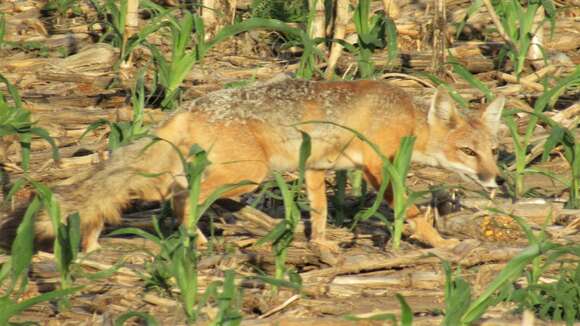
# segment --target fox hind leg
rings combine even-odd
[[[331,265],[336,265],[340,262],[336,255],[340,251],[338,243],[326,239],[327,209],[327,202],[325,178],[326,174],[324,170],[305,170],[305,179],[308,197],[310,204],[311,238],[310,240],[312,249],[316,252],[322,261]]]
[[[95,251],[101,248],[101,247],[98,241],[100,235],[104,227],[104,223],[98,223],[98,225],[94,225],[89,229],[82,233],[83,234],[81,246],[82,247],[82,251],[86,253],[90,252]]]
[[[305,178],[308,198],[310,203],[311,211],[310,209],[311,231],[311,240],[316,241],[324,241],[326,237],[327,209],[326,187],[325,182],[325,171],[317,170],[307,170],[305,173]]]
[[[211,196],[214,191],[223,190],[223,186],[232,185],[218,197],[223,198],[232,198],[255,190],[268,174],[268,168],[264,161],[256,161],[255,156],[252,161],[238,162],[222,166],[218,165],[209,165],[202,181],[200,195],[197,204],[201,204]],[[173,203],[174,210],[181,224],[189,225],[190,221],[191,202],[189,199],[189,194],[187,184],[183,179],[174,186]],[[197,231],[197,244],[200,245],[207,243],[207,239],[199,229]],[[251,184],[245,184],[247,180]]]

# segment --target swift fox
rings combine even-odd
[[[381,160],[369,146],[355,137],[353,133],[336,125],[321,123],[300,123],[311,121],[327,121],[357,130],[378,146],[385,156],[393,157],[397,151],[401,138],[408,135],[417,136],[412,157],[414,161],[445,168],[467,177],[487,188],[497,187],[495,179],[498,174],[495,159],[496,140],[504,99],[500,97],[487,106],[484,111],[468,117],[460,114],[448,94],[440,88],[433,97],[429,108],[421,108],[401,89],[379,81],[320,82],[288,79],[251,87],[217,91],[188,103],[174,113],[156,129],[155,136],[165,140],[151,144],[151,139],[143,139],[118,150],[76,186],[55,190],[64,217],[75,211],[80,212],[83,251],[98,249],[98,238],[105,224],[119,223],[121,210],[133,198],[148,200],[162,200],[170,197],[177,189],[186,189],[186,181],[178,155],[171,143],[183,153],[187,153],[194,143],[207,151],[211,163],[204,172],[200,200],[204,200],[218,187],[246,180],[254,181],[255,185],[245,185],[225,193],[222,197],[233,197],[252,191],[273,171],[297,170],[303,131],[311,136],[312,152],[306,164],[305,182],[311,206],[311,240],[314,244],[333,245],[325,240],[327,201],[325,187],[325,171],[330,170],[358,168],[363,170],[366,180],[377,189],[381,179]],[[421,215],[415,206],[407,211],[417,239],[434,246],[449,245]],[[37,217],[36,232],[39,240],[53,238],[54,231],[46,213]],[[186,222],[188,202],[179,205],[182,224]],[[385,199],[391,204],[393,193],[387,192]]]

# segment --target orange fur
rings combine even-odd
[[[296,169],[302,136],[300,130],[307,132],[312,140],[312,153],[307,163],[306,183],[312,210],[312,238],[316,241],[324,241],[327,207],[324,183],[324,171],[333,169],[362,168],[368,181],[376,188],[380,179],[380,160],[370,148],[345,129],[322,123],[300,123],[316,120],[330,121],[358,130],[376,144],[386,156],[393,157],[397,151],[401,137],[414,134],[417,138],[413,156],[414,160],[459,171],[486,186],[493,186],[497,171],[492,153],[503,100],[491,105],[482,117],[468,118],[459,115],[446,93],[438,90],[430,109],[423,109],[414,104],[411,97],[400,89],[379,81],[321,82],[285,80],[278,82],[247,88],[214,92],[183,106],[156,130],[156,135],[174,144],[185,154],[194,143],[207,150],[211,164],[205,171],[201,197],[202,201],[219,186],[249,179],[259,185],[272,170],[283,171]],[[80,212],[83,236],[83,249],[89,251],[98,247],[97,240],[104,223],[119,223],[120,212],[132,197],[161,200],[186,187],[181,164],[175,151],[165,142],[157,142],[149,147],[150,139],[144,139],[116,151],[111,158],[71,191],[54,190],[62,206],[63,217],[74,211]],[[416,231],[424,235],[423,240],[435,246],[445,242],[428,223],[418,222]],[[37,235],[41,238],[53,237],[53,230],[46,215],[41,215],[36,225]],[[181,216],[187,216],[187,196],[177,194],[176,198]],[[226,193],[225,198],[254,190],[252,185]],[[469,147],[478,157],[466,157],[459,147]],[[158,177],[144,177],[143,173],[159,173]],[[412,208],[409,215],[417,215],[418,209]]]

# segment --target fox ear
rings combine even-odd
[[[437,91],[432,98],[431,104],[428,115],[428,124],[432,126],[435,125],[439,125],[446,126],[450,128],[454,128],[457,123],[459,118],[459,114],[456,108],[455,103],[446,90],[442,87],[438,87]]]
[[[505,96],[499,96],[489,104],[482,114],[481,119],[482,121],[495,137],[499,129],[501,122],[501,116],[503,108],[505,104]]]

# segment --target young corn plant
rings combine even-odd
[[[297,44],[302,44],[307,54],[301,60],[298,75],[305,78],[309,78],[309,74],[313,71],[312,59],[313,53],[318,53],[315,44],[304,31],[294,28],[283,22],[274,19],[252,18],[224,27],[210,40],[206,40],[204,21],[199,15],[185,12],[180,20],[174,17],[168,17],[172,48],[170,58],[166,59],[160,51],[154,46],[149,46],[155,60],[158,75],[157,80],[166,93],[161,105],[163,108],[170,109],[175,107],[178,103],[181,85],[194,64],[201,62],[211,48],[224,41],[240,33],[258,29],[268,29],[278,31],[301,41]]]
[[[279,173],[274,173],[277,187],[281,190],[285,209],[284,219],[270,232],[255,244],[260,245],[271,241],[275,259],[275,273],[274,278],[278,280],[284,280],[286,275],[288,274],[288,270],[285,265],[287,257],[288,249],[294,238],[295,230],[299,223],[301,217],[300,210],[295,202],[295,198],[297,187],[290,187]],[[277,291],[277,286],[275,286],[273,291]]]
[[[4,13],[0,14],[0,50],[1,50],[5,47],[6,43],[5,41],[6,31],[6,18]]]
[[[265,0],[252,0],[251,5],[250,4],[252,17],[277,19],[286,22],[304,23],[307,19],[308,13],[308,5],[302,0],[279,1]]]
[[[471,286],[461,275],[461,270],[459,267],[454,274],[448,261],[443,261],[442,265],[446,278],[444,291],[445,303],[444,319],[441,324],[443,326],[470,325],[472,322],[464,322],[464,317],[473,304],[472,291]],[[509,285],[507,281],[497,291],[493,296],[489,296],[486,300],[479,304],[476,316],[470,317],[472,321],[476,321],[491,307],[502,301],[507,295],[506,290],[509,290]]]
[[[557,148],[562,147],[562,155],[570,167],[570,179],[566,180],[552,173],[545,171],[540,171],[555,180],[559,181],[567,187],[570,197],[566,203],[565,207],[572,209],[580,208],[580,143],[575,132],[575,128],[580,122],[578,118],[568,127],[556,122],[544,114],[531,112],[526,112],[537,118],[545,124],[550,127],[550,134],[543,145],[544,151],[542,154],[542,161],[547,161],[552,151]]]
[[[529,246],[523,250],[518,255],[508,262],[498,275],[474,301],[471,295],[471,289],[468,283],[458,276],[453,277],[449,265],[444,262],[443,267],[446,273],[446,284],[445,288],[446,308],[443,325],[470,325],[478,321],[485,312],[491,307],[502,301],[513,301],[525,307],[528,302],[538,303],[534,299],[541,276],[547,271],[550,266],[563,258],[572,254],[575,258],[577,263],[580,256],[580,246],[576,245],[568,246],[550,242],[545,232],[541,232],[537,236],[523,218],[500,212],[513,218],[523,230],[529,242]],[[566,286],[569,296],[565,299],[573,299],[573,302],[567,304],[559,297],[555,304],[561,307],[578,305],[577,294],[577,289],[570,291],[570,287]],[[520,290],[514,290],[512,283],[523,275],[527,275],[528,286]],[[554,307],[554,302],[549,302],[550,307]],[[560,311],[556,316],[563,316]],[[568,316],[575,316],[575,314],[568,314]]]
[[[141,321],[144,322],[145,325],[150,326],[155,326],[159,325],[155,318],[152,316],[146,313],[135,311],[129,311],[117,317],[114,324],[116,326],[123,326],[129,319],[136,318]]]
[[[223,325],[234,326],[240,325],[242,320],[241,308],[242,302],[241,292],[235,282],[236,272],[232,270],[226,270],[224,274],[224,278],[223,282],[212,282],[206,292],[207,297],[213,299],[216,303],[218,312],[210,324],[212,326],[219,326]]]
[[[501,28],[505,34],[504,38],[507,38],[506,43],[500,54],[500,58],[508,57],[514,65],[514,70],[518,78],[524,69],[527,57],[531,47],[540,45],[532,43],[534,35],[543,27],[543,23],[536,26],[534,20],[539,10],[544,10],[553,31],[555,26],[556,14],[556,9],[552,0],[531,0],[525,1],[527,6],[522,5],[522,1],[514,0],[503,1],[497,0],[493,0],[489,2],[500,19]],[[472,5],[468,8],[466,17],[460,24],[457,33],[459,35],[465,25],[467,19],[481,8],[485,1],[482,0],[472,1]]]
[[[197,227],[199,219],[215,200],[219,199],[221,195],[238,187],[252,184],[249,181],[226,185],[220,187],[210,194],[204,201],[200,203],[202,175],[205,170],[210,163],[207,157],[207,152],[195,145],[191,147],[187,156],[183,155],[175,145],[169,143],[178,154],[184,170],[188,186],[188,199],[191,203],[186,225],[181,225],[177,234],[166,238],[161,231],[158,223],[154,223],[157,236],[136,228],[127,228],[114,231],[112,235],[130,234],[144,237],[159,245],[160,255],[155,255],[153,275],[156,281],[160,281],[168,289],[173,281],[180,291],[180,297],[183,310],[189,323],[193,323],[198,319],[202,308],[207,304],[212,292],[206,292],[203,296],[198,294],[198,277],[197,263],[199,259],[199,252],[196,247],[196,239],[200,234]],[[230,318],[233,314],[227,309],[230,305],[222,305],[220,309],[225,309],[220,318]],[[227,280],[227,290],[223,293],[229,293],[231,280]],[[152,144],[158,141],[165,141],[154,137]],[[145,175],[142,177],[151,177],[155,175]]]
[[[406,179],[411,161],[413,146],[415,141],[415,137],[408,137],[402,137],[400,148],[395,157],[393,164],[385,164],[385,168],[390,176],[391,185],[394,198],[393,206],[394,214],[393,239],[393,249],[398,250],[400,246],[400,242],[406,216],[406,212],[409,206],[414,202],[417,197],[421,195],[420,193],[412,193],[409,197],[407,196],[408,190],[406,183]]]
[[[536,313],[539,318],[558,321],[565,321],[567,325],[573,325],[575,321],[580,320],[580,291],[578,285],[580,266],[580,246],[573,244],[564,245],[551,243],[544,228],[537,234],[533,233],[532,229],[528,226],[523,218],[513,215],[508,215],[514,218],[523,230],[530,244],[545,244],[553,247],[543,252],[531,260],[530,266],[524,273],[526,281],[525,286],[509,289],[508,295],[505,300],[511,301],[519,305],[517,311],[526,308]],[[547,276],[547,272],[554,269],[552,265],[558,265],[559,277],[555,282],[545,282],[541,279]],[[550,215],[546,217],[546,222],[551,219]]]
[[[357,56],[357,60],[360,71],[360,76],[365,79],[374,77],[375,69],[371,57],[374,51],[388,47],[388,56],[389,62],[397,57],[397,38],[396,27],[393,21],[383,13],[378,13],[370,17],[370,0],[361,0],[356,7],[353,18],[358,37],[358,45],[354,52]]]
[[[519,77],[524,69],[528,53],[532,46],[540,46],[532,42],[534,35],[539,32],[539,28],[543,28],[543,23],[535,27],[534,19],[538,10],[544,10],[553,30],[555,26],[556,12],[554,3],[550,0],[531,0],[527,1],[527,7],[524,7],[519,1],[514,0],[510,1],[497,1],[493,4],[501,20],[502,25],[510,40],[507,44],[503,53],[508,56],[514,64],[515,75]]]
[[[46,210],[50,218],[56,234],[54,241],[53,248],[56,263],[60,278],[60,287],[64,290],[72,288],[74,280],[73,274],[75,264],[79,251],[81,239],[80,230],[80,216],[76,213],[68,216],[66,223],[62,223],[60,207],[51,190],[43,184],[29,179],[25,177],[17,180],[6,197],[7,201],[28,182],[35,189],[36,196],[25,213],[36,214],[42,209]],[[59,308],[64,309],[69,309],[69,300],[65,297],[59,300]],[[29,233],[34,235],[34,232]]]
[[[355,222],[352,227],[353,229],[358,222],[366,220],[373,216],[377,216],[382,218],[387,223],[386,219],[377,212],[382,202],[388,186],[391,185],[393,193],[394,201],[392,208],[394,212],[394,222],[392,232],[393,237],[392,243],[394,251],[399,249],[407,209],[421,196],[427,192],[415,192],[408,194],[408,190],[405,182],[408,170],[410,165],[415,137],[411,136],[402,137],[399,149],[393,161],[393,162],[381,152],[380,148],[357,130],[336,123],[325,121],[309,121],[301,124],[320,123],[327,124],[347,130],[370,147],[381,160],[382,164],[381,174],[382,178],[380,187],[379,187],[376,200],[370,208],[360,211],[354,218]]]
[[[357,135],[361,140],[366,141],[381,158],[382,164],[381,174],[383,178],[375,201],[371,207],[358,213],[355,217],[355,221],[363,221],[377,214],[379,208],[389,185],[392,189],[393,195],[393,202],[394,222],[391,229],[393,250],[399,250],[407,210],[416,199],[424,194],[424,192],[417,192],[409,193],[406,183],[406,178],[410,165],[415,136],[407,136],[402,138],[398,152],[392,162],[380,152],[378,148],[368,140]]]
[[[200,294],[197,279],[197,264],[200,254],[195,245],[195,239],[182,227],[177,233],[166,236],[160,225],[159,219],[153,217],[153,223],[155,234],[136,228],[126,228],[113,231],[110,235],[136,235],[149,240],[159,248],[156,252],[146,251],[152,257],[152,261],[146,264],[146,272],[142,276],[146,282],[146,288],[162,288],[169,296],[173,296],[173,288],[178,287],[182,306],[189,323],[194,323],[202,314],[203,309],[209,304],[214,303],[217,307],[217,315],[210,325],[222,325],[226,324],[237,325],[241,321],[240,306],[241,301],[240,292],[235,282],[235,272],[230,270],[225,271],[224,282],[218,281],[210,283],[205,292]],[[155,325],[151,316],[138,312],[129,312],[118,319],[117,323],[122,323],[133,317],[138,317],[144,320],[148,320],[148,324]],[[186,240],[189,242],[189,250],[184,252]]]
[[[509,111],[504,115],[506,124],[510,131],[514,144],[515,164],[515,168],[513,177],[514,181],[514,194],[515,198],[520,198],[525,193],[524,184],[524,175],[528,173],[537,173],[537,169],[527,168],[530,161],[528,154],[528,149],[531,144],[531,139],[537,124],[540,114],[545,111],[550,104],[556,101],[561,94],[568,88],[572,86],[580,84],[580,68],[577,68],[572,74],[559,80],[555,86],[545,91],[536,101],[534,105],[534,109],[529,120],[524,134],[520,134],[513,116],[514,111]],[[569,162],[573,164],[577,159],[573,156],[569,156]],[[572,172],[576,174],[577,170],[576,165],[572,165]]]
[[[327,59],[320,47],[318,46],[326,40],[323,38],[311,38],[307,31],[311,31],[316,14],[316,6],[314,3],[310,6],[307,18],[305,31],[300,31],[297,41],[287,43],[289,45],[302,47],[303,51],[300,58],[299,67],[296,73],[296,77],[304,79],[309,79],[313,78],[317,74],[321,76],[322,72],[318,66],[318,63]],[[324,0],[316,0],[320,2]]]
[[[471,287],[469,283],[460,276],[460,268],[456,271],[455,275],[453,275],[450,264],[445,260],[442,265],[446,278],[444,291],[445,303],[445,317],[441,325],[444,326],[453,326],[458,324],[462,315],[467,309],[471,301]]]
[[[43,11],[48,12],[55,12],[59,21],[67,17],[70,11],[78,15],[80,12],[79,3],[75,0],[49,0],[46,4],[42,9]]]
[[[48,187],[40,183],[30,180],[26,176],[15,181],[5,200],[8,200],[27,183],[31,184],[36,191],[37,195],[25,213],[34,215],[43,207],[48,211],[56,233],[54,244],[54,251],[57,262],[57,268],[60,274],[61,289],[66,290],[72,288],[72,277],[71,268],[78,252],[80,241],[79,216],[74,214],[66,225],[61,222],[59,206]],[[0,93],[0,136],[15,135],[19,138],[22,149],[22,166],[26,174],[29,168],[30,144],[33,135],[43,138],[52,146],[54,160],[59,160],[58,149],[54,141],[44,129],[33,126],[29,112],[22,108],[22,103],[16,88],[0,75],[0,80],[6,85],[13,104],[9,104],[4,96]],[[59,301],[61,308],[66,308],[68,304],[66,297]],[[35,233],[31,231],[28,235]]]
[[[34,216],[41,208],[42,204],[40,198],[36,196],[28,207],[16,232],[16,236],[12,244],[11,250],[12,254],[8,260],[0,266],[0,286],[3,290],[0,296],[0,325],[11,325],[10,320],[12,317],[16,316],[36,304],[56,299],[61,300],[81,289],[81,287],[72,287],[51,291],[38,296],[22,300],[22,295],[27,288],[28,280],[28,273],[34,251],[34,239],[29,235],[34,234]]]
[[[196,239],[198,232],[197,224],[202,215],[213,202],[219,198],[219,189],[204,202],[198,205],[201,192],[201,184],[203,172],[210,163],[207,157],[207,152],[196,146],[192,146],[188,155],[192,160],[188,162],[181,156],[188,184],[188,197],[191,204],[188,218],[189,224],[181,226],[179,230],[179,242],[171,256],[172,267],[171,271],[177,285],[181,292],[181,298],[184,311],[190,322],[194,322],[198,318],[201,307],[205,304],[203,298],[198,298],[197,287],[197,270],[198,252],[196,249]],[[227,190],[222,186],[223,191]]]
[[[171,57],[168,61],[156,46],[149,45],[157,67],[157,78],[159,83],[163,88],[165,92],[165,97],[160,105],[165,108],[171,108],[178,96],[179,87],[193,66],[199,59],[201,49],[205,43],[203,28],[203,22],[198,15],[193,16],[190,12],[185,11],[180,21],[174,17],[170,17],[168,26],[171,36]],[[189,50],[193,37],[194,22],[196,29],[196,49],[191,52]]]
[[[345,319],[353,321],[369,320],[372,321],[388,321],[391,323],[388,325],[413,326],[413,311],[404,298],[401,294],[397,293],[395,297],[397,298],[401,307],[401,322],[399,323],[395,314],[391,313],[383,313],[375,314],[371,316],[367,317],[359,317],[355,315],[348,315],[344,316]]]
[[[319,37],[313,39],[307,31],[311,31],[316,14],[316,5],[303,1],[284,1],[278,4],[268,0],[264,1],[253,1],[252,5],[253,17],[272,18],[277,19],[281,22],[297,22],[304,23],[305,29],[295,29],[290,33],[285,32],[287,40],[282,48],[297,47],[302,48],[302,53],[300,57],[299,64],[296,74],[297,78],[310,79],[321,74],[319,63],[326,60],[326,56],[319,46],[321,43],[325,42],[325,38]]]
[[[578,179],[579,171],[577,142],[572,128],[565,128],[542,114],[550,104],[557,100],[560,94],[568,88],[580,85],[580,69],[576,69],[572,74],[558,81],[556,85],[542,94],[535,103],[533,112],[515,111],[508,112],[504,117],[504,121],[509,129],[514,143],[515,165],[515,170],[508,180],[513,179],[511,183],[514,198],[521,198],[526,192],[524,185],[524,175],[532,173],[539,173],[550,176],[555,179],[560,180],[555,175],[533,168],[528,167],[530,160],[528,153],[531,137],[539,120],[547,124],[552,128],[552,132],[545,144],[545,149],[542,159],[546,160],[551,150],[559,144],[564,145],[564,157],[570,166],[572,175],[569,182],[564,182],[570,190],[570,200],[566,205],[571,208],[578,207],[578,199],[580,195],[578,188],[580,183]],[[492,91],[453,58],[449,60],[454,71],[472,86],[482,92],[488,101],[492,101],[495,97]],[[517,112],[531,115],[524,135],[520,134],[513,116]]]
[[[396,27],[393,21],[382,13],[378,13],[372,16],[370,14],[370,0],[358,1],[353,17],[358,37],[357,47],[342,40],[334,40],[356,55],[360,78],[365,79],[370,79],[374,77],[375,73],[375,68],[371,56],[378,49],[388,48],[388,61],[395,59],[398,53],[397,44],[397,36]],[[342,180],[347,176],[350,181],[353,196],[358,197],[362,197],[365,191],[365,185],[362,171],[358,170],[345,172],[341,171],[337,172],[337,193],[340,198],[344,198],[346,182]],[[338,222],[342,223],[344,218],[343,206],[339,200],[337,207],[338,207]]]
[[[546,161],[549,157],[551,151],[560,145],[563,147],[563,155],[570,168],[570,178],[568,182],[565,182],[569,190],[570,197],[565,206],[566,208],[575,209],[580,208],[580,141],[574,131],[574,126],[580,124],[578,117],[572,127],[567,128],[544,115],[539,113],[533,115],[538,117],[544,122],[550,126],[551,132],[544,145],[544,151],[542,155],[542,160]]]
[[[108,148],[112,151],[133,141],[146,136],[150,132],[149,128],[143,125],[144,117],[144,111],[146,99],[146,94],[144,82],[144,76],[145,70],[141,70],[137,75],[135,86],[131,89],[131,100],[133,112],[132,117],[132,121],[128,122],[111,122],[105,119],[101,119],[90,125],[85,132],[81,135],[81,139],[88,133],[104,125],[109,126],[110,130],[108,141]]]
[[[554,283],[547,283],[539,282],[531,272],[526,273],[527,285],[525,288],[521,288],[514,290],[510,299],[518,304],[518,312],[524,309],[532,311],[542,320],[564,321],[566,324],[571,326],[580,321],[580,290],[577,288],[580,283],[580,264],[578,260],[580,256],[580,248],[577,246],[569,248],[569,255],[575,256],[576,262],[560,263],[558,267],[559,273]],[[551,262],[540,266],[541,272],[555,263]]]
[[[22,168],[27,173],[30,165],[30,149],[32,137],[35,136],[42,138],[50,144],[52,149],[52,156],[54,160],[59,160],[59,155],[58,148],[53,140],[45,129],[39,127],[35,127],[31,119],[31,114],[22,107],[22,101],[17,90],[4,76],[0,74],[0,81],[6,85],[11,100],[7,99],[4,94],[0,93],[0,137],[12,136],[17,138],[21,146]]]
[[[294,238],[295,231],[301,219],[301,213],[295,199],[297,194],[301,190],[304,180],[304,175],[306,168],[306,162],[311,153],[311,137],[302,131],[302,142],[300,147],[299,160],[299,176],[297,184],[290,188],[280,173],[274,173],[276,184],[281,191],[284,204],[285,212],[284,219],[273,229],[265,236],[256,243],[256,245],[261,245],[265,243],[272,243],[275,259],[275,279],[280,280],[284,280],[287,274],[291,281],[292,275],[288,271],[285,265],[289,246],[290,246]],[[277,291],[278,286],[274,285],[274,291]]]
[[[130,37],[127,35],[125,30],[128,10],[128,0],[122,0],[118,1],[112,0],[106,0],[102,3],[97,0],[90,0],[101,19],[101,23],[104,27],[104,32],[101,36],[99,42],[107,42],[120,49],[120,55],[116,67],[118,68],[120,64],[128,59],[132,51],[137,47],[141,45],[145,45],[147,41],[147,37],[167,24],[166,18],[173,10],[166,10],[159,6],[149,1],[141,1],[140,5],[144,8],[148,9],[156,15],[147,25],[140,27],[139,31]]]

